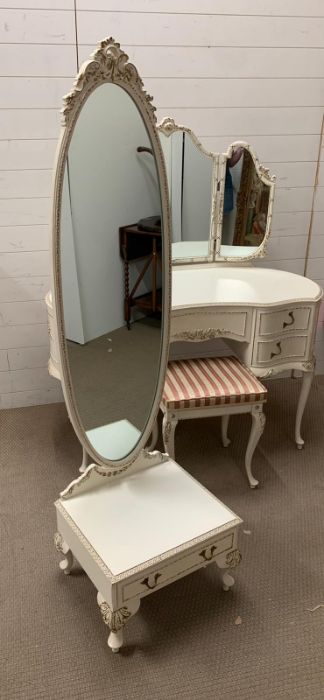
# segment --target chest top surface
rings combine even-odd
[[[154,558],[162,556],[171,550],[192,541],[218,529],[225,531],[241,521],[237,516],[172,460],[156,465],[113,481],[101,482],[97,488],[89,489],[66,500],[60,500],[62,506],[113,574],[117,575]]]

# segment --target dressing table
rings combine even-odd
[[[61,555],[60,570],[69,575],[75,560],[94,583],[103,620],[110,630],[108,646],[117,653],[123,644],[123,626],[139,610],[140,599],[213,562],[220,570],[224,590],[228,591],[235,583],[230,571],[239,564],[238,530],[242,520],[165,454],[148,450],[146,446],[155,424],[163,389],[169,346],[170,288],[170,225],[167,182],[160,142],[157,135],[154,108],[135,67],[112,38],[102,41],[79,72],[73,89],[64,99],[62,114],[63,127],[57,153],[53,198],[53,300],[48,297],[51,337],[56,355],[52,355],[50,369],[60,376],[69,417],[85,454],[92,462],[80,477],[68,484],[56,501],[57,529],[54,539],[55,547]],[[116,231],[127,222],[158,213],[161,217],[162,314],[160,319],[144,316],[132,321],[132,333],[127,331],[121,295],[115,292],[117,288],[123,289],[123,268],[119,253]],[[150,177],[135,153],[138,142],[152,152]],[[125,203],[124,191],[132,194]]]
[[[253,266],[254,261],[265,256],[271,229],[275,179],[259,162],[251,146],[245,142],[234,142],[225,154],[209,153],[189,128],[176,125],[172,119],[167,118],[158,126],[169,179],[172,219],[172,307],[170,341],[201,342],[222,337],[232,352],[260,378],[267,378],[288,370],[302,372],[303,378],[296,416],[295,437],[297,448],[301,449],[304,444],[301,434],[301,421],[311,386],[315,366],[314,349],[318,312],[323,292],[316,283],[304,277],[284,271]],[[204,191],[204,216],[201,227],[187,225],[194,210],[198,211],[202,187]],[[195,191],[199,196],[193,197]]]

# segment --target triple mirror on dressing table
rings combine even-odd
[[[297,448],[302,448],[301,421],[311,386],[315,366],[314,349],[317,321],[322,290],[316,283],[302,276],[279,270],[253,266],[254,261],[265,256],[267,244],[270,236],[274,198],[275,178],[260,163],[250,145],[245,142],[234,142],[225,154],[208,152],[189,128],[176,125],[172,119],[167,118],[158,126],[168,175],[172,222],[172,307],[170,341],[199,342],[222,338],[236,355],[260,378],[267,378],[288,370],[303,372],[303,381],[296,414],[295,437]]]
[[[51,322],[52,344],[57,356],[51,358],[50,369],[60,377],[70,420],[84,451],[92,461],[83,474],[66,487],[56,502],[57,526],[54,544],[62,556],[60,569],[69,575],[74,562],[78,563],[93,582],[103,620],[110,629],[108,645],[116,653],[123,644],[123,626],[138,610],[141,598],[213,562],[221,571],[223,587],[227,591],[235,582],[229,571],[241,562],[237,542],[241,519],[165,454],[149,451],[146,447],[155,424],[163,388],[169,347],[170,296],[170,225],[167,182],[162,152],[157,133],[154,108],[135,67],[112,38],[102,41],[78,74],[73,90],[64,98],[63,127],[58,149],[53,198],[53,298]],[[161,218],[161,315],[139,314],[128,329],[123,307],[123,268],[116,231],[128,222],[144,216],[158,214]],[[152,151],[148,168],[138,157],[136,148],[139,143]]]

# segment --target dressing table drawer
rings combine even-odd
[[[123,586],[122,597],[123,604],[134,597],[145,595],[164,586],[181,577],[201,567],[203,561],[208,563],[216,559],[217,556],[232,549],[234,545],[234,531],[208,544],[201,543],[199,548],[189,554],[180,556],[175,560],[165,565],[161,561],[161,565],[156,567],[150,574],[142,573],[137,579]]]
[[[204,308],[201,307],[194,310],[176,310],[171,313],[171,341],[183,340],[192,341],[201,341],[208,340],[219,337],[228,337],[236,340],[249,341],[251,332],[252,318],[252,310],[249,308],[238,309],[218,308],[210,309],[210,307]]]
[[[307,331],[309,327],[311,314],[311,307],[300,307],[281,309],[277,311],[258,311],[257,322],[257,332],[260,337],[293,331]]]
[[[262,341],[256,341],[254,348],[254,353],[253,364],[257,366],[265,365],[269,366],[282,363],[284,361],[299,361],[305,359],[307,354],[308,339],[307,335],[292,335],[288,337],[278,336],[272,340]]]

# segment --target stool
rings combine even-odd
[[[175,459],[174,444],[175,429],[179,420],[221,415],[222,419],[222,441],[224,448],[230,444],[227,434],[230,415],[244,413],[251,413],[252,421],[252,426],[245,457],[245,467],[250,487],[255,488],[258,484],[251,471],[251,463],[254,452],[265,426],[265,416],[263,412],[263,406],[267,398],[267,390],[248,368],[235,357],[221,357],[217,358],[203,358],[169,362],[166,375],[163,395],[160,407],[164,415],[162,428],[164,448],[171,458]]]

